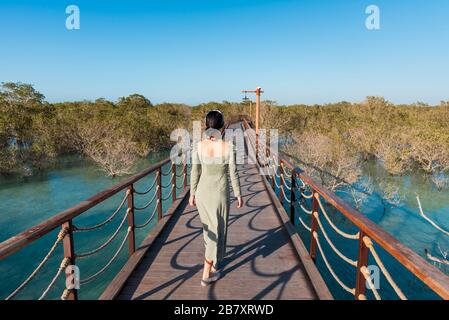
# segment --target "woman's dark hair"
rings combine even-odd
[[[223,128],[224,126],[224,117],[221,111],[217,110],[212,110],[207,113],[206,118],[206,129],[216,129],[218,130]]]

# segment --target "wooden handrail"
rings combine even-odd
[[[390,234],[378,226],[364,215],[350,205],[335,194],[307,175],[300,169],[279,154],[279,160],[306,184],[310,186],[314,192],[316,192],[360,229],[360,233],[368,236],[432,290],[444,299],[449,299],[449,277],[442,272],[436,267],[427,262],[424,258],[399,241]],[[252,128],[246,120],[247,119],[243,119],[245,128]],[[268,153],[272,154],[272,150],[267,146]]]
[[[161,167],[171,162],[170,158],[166,158],[143,171],[130,177],[106,190],[103,191],[74,206],[59,213],[43,222],[0,243],[0,260],[16,252],[30,243],[38,239],[71,220],[100,203],[113,196],[122,190],[128,187],[144,177],[152,173]]]

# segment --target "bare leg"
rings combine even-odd
[[[213,261],[211,261],[205,260],[204,264],[203,275],[202,279],[204,280],[209,278],[211,270],[213,266]],[[213,270],[212,272],[214,272]]]

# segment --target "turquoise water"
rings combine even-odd
[[[107,177],[92,164],[76,157],[68,157],[61,160],[56,168],[24,179],[1,178],[0,183],[0,242],[42,221],[119,182],[124,177],[113,179]],[[422,256],[426,248],[434,255],[439,256],[438,244],[444,249],[449,250],[449,239],[432,227],[419,216],[415,193],[419,194],[427,214],[444,228],[449,229],[449,193],[437,191],[429,180],[420,175],[406,176],[391,179],[376,165],[365,167],[365,173],[383,179],[387,179],[398,188],[404,198],[399,205],[383,204],[379,191],[381,186],[376,186],[372,195],[363,203],[361,211],[376,223]],[[10,293],[30,274],[45,255],[55,239],[59,230],[55,230],[12,256],[0,261],[0,299],[4,299]],[[384,262],[398,284],[409,298],[431,299],[438,298],[391,257],[379,248],[377,248]],[[16,299],[38,299],[55,273],[62,258],[62,249],[58,248],[47,264],[35,279],[18,295]],[[109,238],[119,224],[126,210],[126,205],[114,220],[100,230],[75,234],[75,245],[77,253],[94,249]],[[80,267],[81,279],[85,279],[102,268],[117,249],[125,234],[126,223],[114,241],[102,251],[94,256],[78,260],[76,264]],[[96,299],[103,291],[108,283],[120,269],[127,259],[127,244],[116,260],[106,272],[91,283],[81,286],[80,299]],[[104,220],[115,210],[122,199],[124,192],[120,193],[75,219],[74,223],[79,226],[91,226]],[[322,245],[328,259],[343,282],[353,288],[355,283],[354,268],[336,256],[323,239]],[[337,247],[350,258],[356,259],[357,249],[357,241],[343,239],[330,228],[325,219],[322,220],[328,234]],[[352,298],[334,281],[319,255],[317,262],[319,268],[335,297],[343,299]],[[342,229],[350,233],[358,231],[342,215],[329,209],[333,221]],[[58,299],[65,288],[64,277],[60,277],[54,288],[47,295],[46,299]],[[166,157],[169,153],[161,153],[139,163],[134,171],[140,170]],[[381,277],[381,288],[379,292],[383,298],[397,298],[385,279]],[[141,224],[148,218],[154,207],[152,204],[148,209],[136,214],[136,223]],[[155,175],[150,175],[135,186],[140,191],[145,190],[153,181]],[[147,227],[136,232],[137,243],[141,242],[154,224],[150,223]],[[307,247],[310,242],[310,236],[296,220],[297,228]],[[136,206],[142,206],[152,197],[151,193],[145,196],[136,197]],[[310,225],[310,218],[297,210],[306,223]],[[351,202],[352,198],[342,192],[340,196]],[[164,201],[164,210],[171,206],[171,201]],[[163,185],[168,184],[168,177],[164,177]],[[442,271],[448,274],[449,270],[442,267]]]
[[[95,165],[76,157],[68,157],[61,160],[57,167],[44,173],[22,179],[2,178],[0,186],[0,242],[49,218],[61,211],[71,207],[93,195],[118,183],[122,178],[107,178]],[[30,274],[46,254],[57,237],[59,229],[52,232],[11,256],[0,262],[0,299],[4,299],[10,293]],[[96,248],[106,241],[117,228],[125,215],[127,206],[125,205],[112,222],[96,231],[75,233],[74,239],[76,252],[85,252]],[[56,272],[63,256],[60,245],[48,262],[35,279],[18,295],[16,299],[38,299]],[[126,234],[127,221],[116,238],[103,250],[93,256],[76,260],[80,269],[81,279],[85,279],[102,268],[116,251]],[[108,283],[124,264],[128,255],[128,248],[126,243],[117,259],[106,272],[90,283],[81,286],[80,299],[97,299]],[[75,219],[74,224],[78,226],[91,226],[102,222],[114,212],[124,197],[126,189]],[[65,277],[61,276],[46,298],[51,299],[59,298],[65,286]],[[136,172],[168,156],[168,152],[155,155],[147,160],[142,160],[135,168]],[[136,224],[143,224],[153,211],[155,205],[153,204],[148,208],[135,214]],[[145,191],[154,181],[155,176],[152,174],[134,185],[137,191]],[[142,208],[155,194],[151,192],[144,196],[135,196],[135,205]],[[155,223],[151,223],[144,228],[136,231],[136,240],[139,244]],[[171,206],[171,198],[163,202],[164,211]],[[163,186],[169,184],[170,176],[165,176],[162,182]],[[167,196],[169,192],[168,188],[163,190],[163,196]],[[162,171],[167,172],[170,168],[168,164]],[[177,180],[181,183],[182,176]]]
[[[418,174],[392,178],[379,166],[373,163],[364,168],[365,174],[383,181],[389,180],[389,185],[397,188],[402,199],[399,204],[391,204],[382,200],[381,190],[384,186],[373,182],[374,188],[371,194],[361,206],[359,210],[374,222],[417,253],[425,259],[425,248],[434,255],[441,258],[439,247],[449,252],[449,237],[438,231],[434,228],[420,216],[416,196],[419,195],[425,212],[434,221],[447,230],[449,229],[449,191],[439,192],[426,176]],[[390,273],[407,298],[412,299],[440,299],[437,295],[424,285],[412,274],[381,248],[375,244],[375,248]],[[339,278],[350,288],[355,288],[355,268],[335,254],[320,231],[319,239],[325,255]],[[337,234],[322,215],[320,221],[321,221],[330,239],[340,251],[352,260],[357,260],[358,241],[344,238]],[[319,269],[335,298],[342,299],[351,299],[352,295],[342,289],[327,268],[322,257],[318,253],[317,264]],[[333,222],[342,230],[351,234],[357,233],[358,229],[340,213],[325,204],[325,208]],[[311,226],[311,217],[303,212],[299,208],[295,210],[296,216],[295,225],[307,248],[310,244],[310,233],[299,223],[298,214],[309,227]],[[398,299],[398,297],[380,271],[380,286],[379,293],[383,299]],[[353,205],[353,198],[345,192],[338,192],[339,196]],[[449,275],[449,269],[447,265],[438,265],[432,262],[446,274]],[[376,265],[375,261],[370,256],[369,265]],[[311,201],[307,200],[305,206],[311,209]],[[372,292],[368,291],[368,298],[374,299]]]

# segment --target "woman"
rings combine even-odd
[[[201,286],[207,286],[220,278],[219,266],[225,256],[228,218],[230,205],[229,179],[229,175],[233,190],[238,202],[238,208],[242,207],[243,203],[241,195],[238,175],[236,171],[235,148],[229,143],[223,141],[222,136],[224,125],[224,116],[219,110],[211,110],[206,117],[206,138],[194,145],[192,156],[191,185],[189,204],[197,207],[203,227],[203,233],[205,244],[205,260]]]

